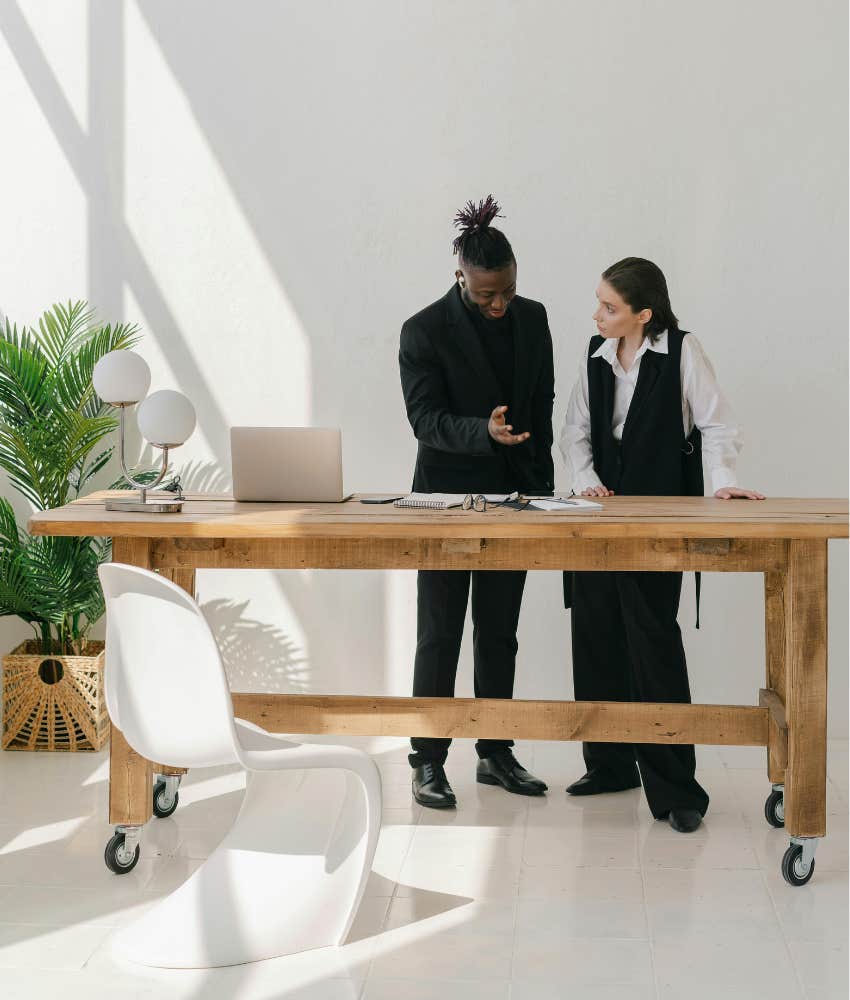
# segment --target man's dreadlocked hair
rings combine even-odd
[[[453,225],[462,231],[453,241],[453,252],[459,255],[462,264],[487,270],[499,270],[516,261],[510,243],[501,231],[490,226],[490,222],[496,217],[500,216],[500,207],[490,194],[476,205],[471,199],[455,216]]]

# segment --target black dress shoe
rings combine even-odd
[[[567,793],[578,796],[617,792],[640,787],[640,781],[636,776],[630,780],[617,779],[597,769],[591,769],[581,778],[566,788]]]
[[[520,765],[510,750],[497,752],[478,760],[476,775],[478,783],[493,785],[500,785],[508,791],[517,794],[535,796],[543,795],[548,787],[544,782],[531,774]]]
[[[448,782],[443,766],[435,763],[426,763],[413,769],[412,788],[414,800],[423,806],[431,808],[452,808],[456,806],[456,798]]]
[[[671,827],[678,832],[686,833],[695,831],[700,825],[702,820],[702,816],[699,811],[693,809],[683,808],[674,808],[669,811],[668,818]]]

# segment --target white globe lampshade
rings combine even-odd
[[[129,350],[120,349],[108,353],[98,360],[93,371],[93,387],[98,396],[107,403],[117,404],[124,403],[136,403],[146,396],[150,383],[150,368],[141,356]]]
[[[173,447],[183,444],[193,432],[196,424],[196,415],[192,403],[182,394],[176,391],[167,389],[157,391],[146,397],[139,406],[137,412],[137,420],[140,433],[151,443],[163,447]]]

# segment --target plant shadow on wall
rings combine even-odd
[[[310,689],[310,669],[307,652],[280,627],[246,615],[249,602],[217,598],[203,602],[201,607],[221,652],[230,686],[233,691],[292,693],[308,693]],[[181,466],[179,472],[181,489],[186,493],[196,492],[230,494],[232,481],[215,461],[191,461]],[[145,449],[141,459],[143,464],[154,457]]]
[[[221,598],[208,601],[202,605],[202,610],[219,646],[231,689],[235,691],[306,693],[310,690],[310,673],[308,659],[302,649],[279,627],[245,616],[248,601],[240,602]]]
[[[170,469],[163,484],[168,484],[178,477],[180,488],[184,493],[213,493],[230,495],[231,491],[231,479],[222,470],[218,462],[210,461],[192,460]],[[138,464],[143,467],[156,466],[157,454],[149,444],[145,444],[140,454]],[[138,432],[133,429],[132,434],[139,440]]]
[[[227,494],[231,493],[231,481],[229,476],[223,472],[219,464],[213,461],[191,461],[182,465],[179,471],[182,489],[187,492],[220,493]]]

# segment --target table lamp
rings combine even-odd
[[[144,359],[132,351],[122,349],[107,353],[96,364],[93,373],[93,385],[96,393],[103,401],[120,409],[119,451],[122,473],[128,483],[139,490],[139,498],[130,500],[107,500],[105,510],[153,513],[176,513],[182,510],[182,502],[178,500],[147,500],[147,492],[154,489],[163,479],[167,470],[169,450],[184,443],[193,432],[196,421],[195,411],[190,401],[181,393],[171,390],[160,390],[147,396],[150,380],[150,371]],[[154,447],[162,449],[162,465],[157,480],[148,484],[139,483],[128,472],[125,460],[125,410],[138,403],[137,419],[140,432]]]

